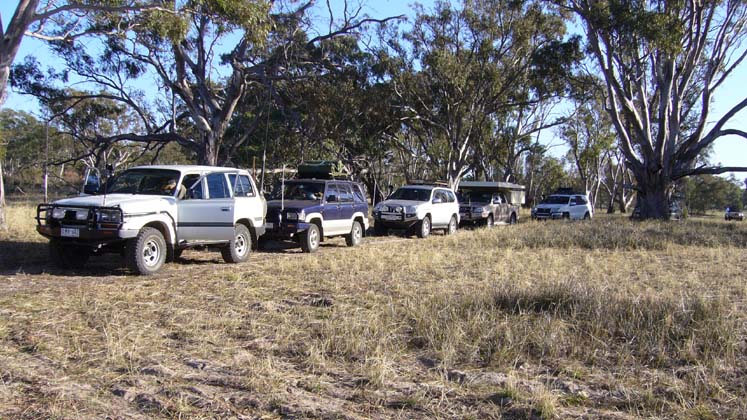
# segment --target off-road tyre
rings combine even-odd
[[[587,211],[584,215],[583,219],[586,220],[590,220],[591,218],[589,211],[588,213]]]
[[[299,235],[300,243],[302,251],[306,253],[312,253],[317,251],[320,245],[321,239],[321,233],[319,228],[317,225],[312,223],[306,231]]]
[[[159,271],[165,262],[168,251],[166,243],[163,236],[159,230],[149,227],[143,227],[136,237],[128,240],[125,253],[125,261],[128,268],[136,274],[145,275],[152,275]]]
[[[517,223],[517,218],[516,213],[511,213],[509,220],[509,224],[512,225]]]
[[[451,235],[455,233],[456,233],[458,226],[457,218],[453,215],[450,220],[445,230],[445,234],[447,235]]]
[[[221,249],[221,253],[223,260],[227,263],[237,264],[246,261],[249,257],[252,247],[252,239],[251,234],[246,226],[242,224],[237,224],[234,229],[233,237],[227,246]]]
[[[359,221],[353,221],[353,225],[349,234],[345,236],[346,245],[350,247],[354,247],[359,245],[361,243],[363,235],[363,229]]]
[[[489,229],[493,228],[495,224],[493,215],[491,213],[486,220],[485,223],[485,227]]]
[[[416,225],[417,229],[416,233],[419,238],[425,238],[430,235],[432,226],[430,216],[425,216],[422,221],[421,221]]]
[[[49,243],[49,257],[54,266],[64,269],[75,269],[84,267],[90,256],[90,250],[84,247],[63,243],[53,238]]]

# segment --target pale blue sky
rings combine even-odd
[[[716,94],[709,121],[714,122],[747,95],[747,64],[743,64],[730,78]],[[734,136],[730,136],[721,139],[716,142],[712,161],[727,166],[747,166],[747,140]],[[383,17],[403,14],[412,17],[414,16],[412,2],[393,0],[371,0],[363,2],[363,12],[373,17]],[[62,65],[49,52],[45,44],[38,40],[26,37],[16,58],[16,62],[20,62],[26,55],[34,55],[46,66]],[[28,111],[34,113],[38,113],[38,105],[33,98],[18,94],[11,90],[4,107]],[[15,10],[17,2],[12,0],[1,0],[0,5],[0,12],[6,26]],[[747,129],[747,111],[744,111],[732,119],[728,127]],[[322,7],[316,14],[321,17],[326,17],[326,8],[322,0],[317,5]],[[333,0],[333,9],[337,9],[341,13],[342,0]],[[747,173],[735,174],[739,180],[747,178]],[[433,4],[432,0],[419,2],[429,7]],[[358,0],[349,0],[350,5],[359,4]],[[558,144],[558,140],[548,140]]]

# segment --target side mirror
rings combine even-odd
[[[94,195],[98,194],[100,188],[97,182],[96,184],[90,183],[92,184],[87,184],[85,185],[83,190],[84,194],[90,195]]]
[[[85,177],[84,181],[83,194],[94,195],[98,194],[101,186],[99,171],[95,168],[88,168],[85,173]]]

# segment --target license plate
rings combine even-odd
[[[76,228],[61,228],[61,236],[63,237],[67,237],[78,238],[80,235],[80,230]]]
[[[384,214],[380,217],[384,220],[399,220],[402,218],[398,215],[390,215]]]
[[[274,228],[274,224],[272,223],[265,223],[265,229],[272,229]]]

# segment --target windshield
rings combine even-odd
[[[417,201],[425,202],[430,200],[431,191],[430,189],[414,188],[398,188],[388,199],[402,200]]]
[[[180,171],[159,169],[131,169],[123,172],[107,183],[106,189],[106,193],[140,194],[149,195],[154,195],[173,196],[179,179]]]
[[[458,198],[460,202],[471,203],[469,202],[484,203],[490,203],[492,199],[492,194],[487,192],[467,191],[463,191],[458,194]]]
[[[559,196],[551,195],[543,200],[540,204],[568,204],[569,200],[569,196]]]
[[[281,184],[276,185],[275,189],[271,195],[271,199],[276,200],[281,200],[281,191],[282,195],[285,200],[308,200],[319,201],[322,199],[324,191],[324,183],[316,182],[285,182],[284,191],[281,190]]]

